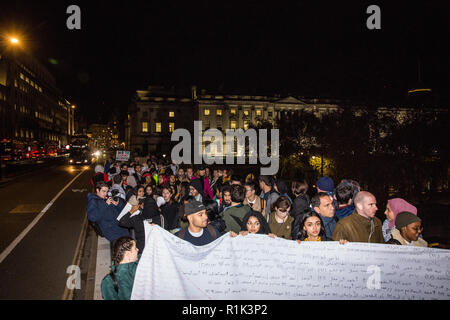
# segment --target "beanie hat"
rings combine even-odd
[[[191,186],[195,188],[202,196],[203,198],[204,194],[202,189],[202,185],[200,180],[198,179],[193,179],[195,180],[191,180],[190,185]]]
[[[185,204],[185,214],[186,216],[191,214],[196,213],[203,210],[206,210],[206,207],[202,204],[204,203],[195,200]]]
[[[318,179],[318,181],[316,183],[317,188],[327,192],[333,192],[334,190],[334,183],[332,179],[329,177],[325,176]]]
[[[412,223],[417,222],[421,222],[421,219],[416,215],[410,212],[403,211],[403,212],[398,213],[398,214],[395,220],[395,225],[398,230],[401,230],[401,228],[406,226]]]
[[[388,204],[390,208],[394,215],[394,219],[393,221],[389,221],[389,229],[391,229],[395,226],[395,222],[397,215],[401,212],[406,211],[411,213],[415,215],[417,215],[417,208],[401,198],[396,198],[388,200]]]

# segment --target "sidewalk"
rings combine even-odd
[[[103,300],[101,292],[101,281],[110,271],[111,262],[110,243],[108,240],[102,237],[98,237],[97,250],[96,266],[95,273],[95,283],[93,300]]]

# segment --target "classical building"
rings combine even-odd
[[[70,137],[74,132],[74,111],[70,102],[65,99],[61,91],[57,88],[55,79],[41,63],[31,56],[16,48],[0,50],[0,139],[5,140],[13,140],[27,144],[34,142],[46,145],[55,145],[61,147],[70,142]]]
[[[225,133],[227,129],[242,129],[247,130],[251,124],[256,125],[265,121],[275,124],[275,120],[284,113],[292,112],[298,110],[308,110],[318,115],[328,112],[333,112],[339,109],[335,101],[328,100],[306,99],[290,96],[282,98],[278,96],[234,95],[212,94],[202,90],[198,93],[196,87],[192,87],[190,92],[178,93],[173,90],[167,90],[161,87],[151,86],[146,90],[138,90],[135,101],[129,106],[126,127],[126,149],[139,154],[145,155],[152,152],[169,153],[175,143],[171,143],[171,133],[176,129],[180,128],[187,129],[192,135],[194,131],[194,121],[202,121],[202,133],[210,128],[215,128]],[[206,145],[202,144],[203,151]]]
[[[146,155],[150,153],[166,154],[170,154],[173,144],[171,141],[171,134],[177,128],[183,128],[192,132],[194,122],[197,118],[197,109],[195,104],[191,97],[189,92],[177,92],[173,89],[167,90],[162,87],[154,86],[149,86],[147,90],[138,90],[134,102],[129,106],[125,128],[125,149],[141,155]]]

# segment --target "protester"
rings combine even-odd
[[[173,193],[171,191],[169,187],[164,187],[162,190],[162,195],[166,203],[161,206],[160,207],[162,216],[163,216],[165,221],[165,225],[164,228],[169,231],[173,230],[177,228],[178,228],[177,213],[178,215],[178,203],[175,202]]]
[[[226,232],[231,231],[237,233],[241,230],[242,226],[242,221],[245,215],[251,210],[250,206],[242,204],[245,198],[245,188],[240,185],[231,185],[231,206],[226,210],[222,213],[224,220],[226,224]]]
[[[416,214],[409,212],[404,211],[397,214],[395,221],[395,227],[391,233],[392,237],[388,243],[392,244],[423,247],[428,247],[428,243],[426,241],[419,237],[423,229],[421,224],[422,222],[420,218]]]
[[[192,195],[197,201],[202,202],[205,197],[204,198],[203,188],[201,183],[199,179],[193,179],[192,181],[191,179],[189,190],[190,188],[190,195]]]
[[[330,241],[333,239],[327,238],[325,230],[323,226],[321,217],[317,212],[311,211],[303,216],[303,218],[300,224],[301,229],[300,229],[299,233],[296,238],[298,243],[302,241]],[[341,239],[339,241],[340,244],[344,244],[349,241]]]
[[[223,185],[217,190],[219,190],[218,194],[219,200],[218,202],[219,206],[219,213],[221,213],[225,211],[230,208],[232,203],[231,198],[231,186],[226,184],[227,185]]]
[[[93,187],[95,188],[97,182],[104,181],[104,182],[108,182],[109,181],[109,177],[108,176],[105,172],[103,166],[102,166],[98,164],[98,165],[95,166],[95,174],[91,179],[92,188]]]
[[[394,230],[395,224],[395,220],[399,212],[406,211],[417,215],[417,208],[409,203],[405,200],[401,198],[396,198],[390,199],[387,203],[385,212],[386,218],[383,223],[382,226],[383,237],[386,243],[391,239],[391,232],[393,228]]]
[[[276,179],[274,185],[274,189],[281,195],[287,197],[291,204],[292,206],[292,200],[288,194],[288,188],[286,182],[282,179]]]
[[[138,254],[139,250],[136,246],[136,242],[130,237],[120,237],[114,241],[113,245],[112,256],[113,265],[111,267],[111,272],[102,279],[101,286],[101,291],[104,300],[130,300],[136,271],[140,257]]]
[[[324,176],[320,178],[319,178],[316,183],[317,192],[319,193],[322,192],[327,193],[331,196],[333,196],[334,188],[334,184],[333,180],[330,177]]]
[[[338,221],[338,222],[332,235],[333,240],[345,239],[351,242],[385,243],[383,237],[381,227],[381,221],[374,215],[378,209],[376,205],[376,197],[370,193],[362,190],[361,192],[357,193],[354,199],[355,211],[350,215]]]
[[[277,236],[271,232],[270,228],[265,218],[260,212],[251,210],[245,215],[243,219],[242,228],[239,234],[244,236],[250,233],[253,234],[264,234],[268,235],[273,238]],[[237,236],[236,232],[230,231],[230,235],[233,237]]]
[[[354,192],[354,186],[350,183],[345,180],[339,184],[336,188],[334,196],[335,196],[338,205],[338,209],[334,212],[336,216],[339,220],[345,217],[350,215],[354,210],[353,200]]]
[[[185,214],[187,218],[189,223],[188,227],[183,228],[179,232],[175,233],[176,236],[187,241],[196,246],[200,246],[205,245],[215,240],[219,235],[218,230],[212,225],[208,223],[208,217],[206,213],[206,209],[204,205],[198,201],[194,200],[185,204],[184,214]]]
[[[145,197],[152,197],[153,192],[153,188],[151,184],[150,184],[146,186],[145,189]]]
[[[119,200],[113,200],[113,197],[108,196],[108,192],[109,188],[106,182],[100,181],[102,182],[97,182],[95,189],[96,193],[89,193],[87,197],[88,198],[87,209],[88,220],[97,224],[105,238],[109,241],[112,242],[118,238],[124,236],[129,236],[128,230],[119,226],[117,219],[116,219],[122,209],[119,205]]]
[[[261,175],[259,178],[259,184],[261,191],[260,198],[264,199],[265,203],[266,203],[265,214],[267,221],[269,221],[270,213],[271,215],[271,210],[273,205],[280,195],[273,187],[274,182],[272,177],[267,175]]]
[[[198,168],[197,174],[191,177],[191,182],[197,179],[200,183],[202,192],[200,192],[202,195],[203,199],[213,199],[213,194],[209,183],[209,179],[206,175],[206,168],[204,165],[200,165]]]
[[[217,201],[208,199],[204,201],[204,203],[205,207],[208,218],[208,222],[212,225],[218,230],[221,235],[225,232],[226,226],[225,222],[219,214],[219,210]]]
[[[304,215],[311,212],[310,201],[309,197],[307,193],[309,187],[307,182],[304,180],[300,181],[293,181],[291,185],[291,189],[292,193],[295,197],[292,204],[291,215],[294,219],[292,230],[291,238],[295,240],[300,230],[301,230],[300,225],[303,219]]]
[[[291,236],[292,228],[292,224],[294,220],[289,214],[291,209],[291,205],[289,199],[284,196],[279,196],[275,202],[272,207],[272,213],[269,218],[269,226],[271,231],[278,237],[286,239],[292,239],[292,234]]]
[[[258,196],[256,194],[256,183],[253,181],[249,181],[244,184],[245,192],[245,198],[243,204],[249,205],[253,211],[257,211],[261,213],[265,217],[266,214],[265,209],[265,201]]]
[[[332,204],[332,200],[331,196],[327,193],[323,192],[318,192],[311,200],[311,206],[314,211],[319,214],[322,220],[324,228],[325,229],[327,238],[331,238],[334,230],[336,226],[337,218],[335,218],[335,213],[334,208]]]

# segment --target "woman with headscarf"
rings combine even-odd
[[[397,216],[400,212],[405,211],[409,212],[417,216],[417,208],[401,198],[395,198],[388,200],[386,207],[385,214],[387,218],[384,221],[382,227],[382,231],[385,243],[391,239],[391,232],[393,228],[394,230],[395,225],[395,221]]]

